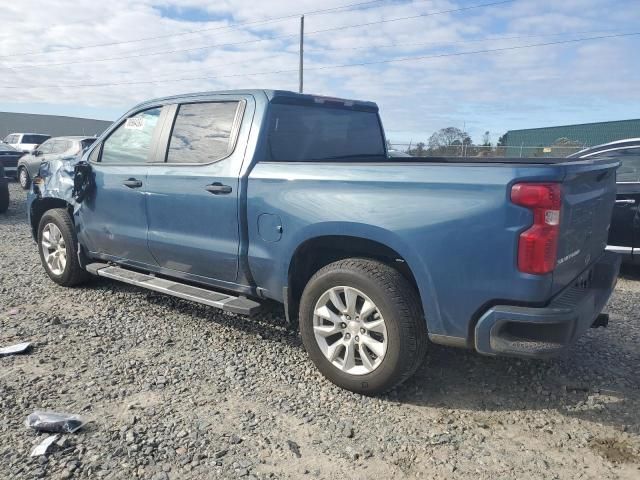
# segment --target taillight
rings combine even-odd
[[[544,274],[552,272],[555,268],[557,260],[557,252],[560,224],[560,212],[562,200],[560,183],[520,183],[513,185],[511,192],[511,201],[515,204],[530,209],[534,218],[533,225],[520,235],[518,247],[518,269],[524,273],[537,274]]]

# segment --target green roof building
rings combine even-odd
[[[510,130],[505,134],[504,141],[506,148],[506,156],[524,157],[529,156],[551,156],[564,157],[581,149],[627,138],[640,138],[640,119],[593,123],[517,130]]]

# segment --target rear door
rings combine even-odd
[[[238,195],[239,171],[245,151],[234,148],[247,103],[243,97],[225,95],[214,97],[204,102],[174,105],[173,122],[167,121],[164,134],[167,147],[161,162],[150,166],[147,179],[148,242],[150,251],[160,266],[167,269],[218,281],[235,282],[238,273],[239,245]]]
[[[92,252],[107,258],[135,265],[157,265],[147,246],[146,186],[148,163],[155,155],[158,135],[161,130],[163,107],[158,106],[135,113],[121,123],[99,144],[94,147],[89,156],[95,180],[95,187],[92,192],[83,202],[79,214],[82,226],[80,234],[82,242]]]

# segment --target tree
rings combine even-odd
[[[434,150],[444,149],[444,148],[459,145],[471,145],[471,138],[467,133],[456,127],[446,127],[432,134],[428,141],[429,149]]]
[[[424,142],[420,142],[416,144],[415,148],[411,149],[410,149],[408,153],[413,156],[426,156],[427,152],[426,148],[425,150],[425,146],[426,146]]]
[[[490,137],[490,133],[489,131],[485,131],[482,138],[482,146],[486,147],[490,147],[491,145]]]

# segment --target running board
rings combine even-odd
[[[94,263],[86,265],[86,270],[91,274],[120,281],[126,283],[169,295],[214,307],[228,312],[245,315],[253,315],[261,308],[260,304],[244,297],[239,297],[170,280],[103,263]]]

